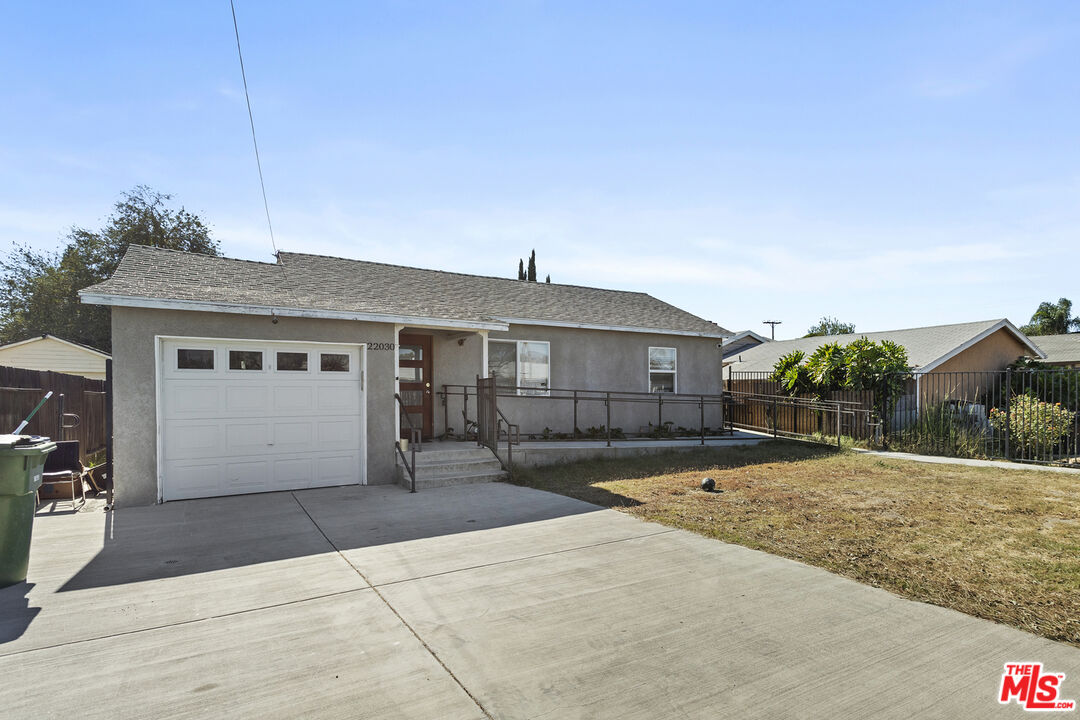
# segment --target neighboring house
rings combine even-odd
[[[1068,368],[1080,368],[1080,332],[1059,335],[1037,336],[1032,336],[1032,341],[1045,353],[1045,357],[1041,360],[1044,364]]]
[[[475,386],[477,377],[497,376],[501,384],[522,386],[521,395],[545,395],[552,388],[699,393],[718,393],[721,368],[720,340],[731,334],[719,326],[645,294],[459,274],[305,254],[279,252],[277,264],[212,257],[131,245],[112,278],[80,292],[83,302],[111,306],[114,361],[114,449],[117,502],[130,505],[185,498],[358,483],[379,484],[396,481],[394,445],[404,424],[393,394],[400,391],[406,410],[428,437],[441,436],[447,423],[461,432],[461,406],[442,408],[443,385]],[[553,427],[555,399],[512,397],[498,405],[526,433]],[[610,423],[633,428],[655,418],[655,404],[625,407]]]
[[[974,400],[1000,384],[995,374],[1024,355],[1041,359],[1046,356],[1029,338],[1006,318],[975,322],[876,332],[812,337],[766,343],[742,352],[739,360],[725,363],[725,378],[743,379],[750,377],[739,373],[752,373],[762,377],[771,372],[779,358],[795,350],[802,350],[808,358],[817,348],[828,343],[846,344],[864,337],[874,341],[890,340],[904,347],[917,379],[920,402],[934,402],[947,399],[958,400]]]
[[[106,376],[106,361],[110,358],[108,354],[93,348],[46,334],[42,336],[0,346],[0,366],[14,367],[35,370],[56,372],[82,376],[92,379],[104,380]]]
[[[724,339],[722,348],[723,360],[725,365],[732,361],[736,361],[741,353],[744,351],[770,341],[770,339],[750,330],[745,330],[734,334],[730,337]]]

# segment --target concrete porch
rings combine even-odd
[[[743,445],[753,445],[771,440],[767,436],[739,431],[727,435],[706,437],[703,445],[701,438],[644,439],[612,440],[610,447],[605,440],[523,440],[513,446],[513,463],[526,466],[539,466],[597,458],[621,458],[672,451],[686,451],[704,447],[729,447]],[[449,439],[427,442],[423,444],[424,452],[430,452],[476,447],[475,442]],[[506,461],[506,438],[499,442],[499,457]]]

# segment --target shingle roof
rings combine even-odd
[[[129,248],[112,278],[80,292],[102,296],[250,305],[480,322],[519,320],[593,326],[623,327],[719,337],[730,334],[724,328],[643,293],[600,289],[570,285],[525,282],[511,279],[462,274],[307,254],[280,252],[278,264],[215,257],[134,245]],[[107,304],[121,304],[119,300],[104,299]]]
[[[1080,363],[1080,332],[1066,334],[1042,336],[1035,336],[1030,339],[1046,354],[1045,363]]]
[[[887,331],[814,337],[764,343],[742,351],[738,358],[726,358],[725,362],[733,372],[770,372],[779,358],[795,350],[801,350],[809,355],[820,346],[828,343],[837,342],[843,345],[864,337],[874,341],[890,340],[904,346],[908,353],[909,361],[914,368],[928,369],[934,367],[964,345],[1002,328],[1007,328],[1016,335],[1018,339],[1032,347],[1033,355],[1037,348],[1005,318],[983,321]]]

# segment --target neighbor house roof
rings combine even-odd
[[[37,336],[3,345],[0,345],[0,350],[3,350],[38,342],[50,340],[65,344],[101,357],[107,359],[111,357],[109,354],[85,344],[79,343],[48,334]]]
[[[1006,318],[975,322],[875,332],[812,337],[764,343],[742,351],[739,360],[727,359],[724,364],[736,372],[770,372],[781,357],[795,350],[800,350],[809,355],[822,345],[835,342],[844,345],[863,337],[875,341],[890,340],[906,348],[910,364],[919,370],[929,371],[973,345],[1001,329],[1005,329],[1012,334],[1037,357],[1043,357],[1043,353]]]
[[[514,323],[704,336],[721,338],[731,334],[720,326],[643,293],[488,277],[281,251],[276,264],[232,259],[131,245],[111,279],[80,291],[83,303],[365,320],[421,325],[501,330]]]
[[[1045,363],[1080,363],[1080,332],[1057,335],[1035,336],[1031,339],[1045,354]]]
[[[732,356],[736,356],[746,349],[772,340],[750,330],[745,330],[736,333],[729,337],[724,339],[722,343],[722,347],[723,358],[726,359]]]

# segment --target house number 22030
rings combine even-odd
[[[395,348],[395,343],[377,342],[375,343],[368,343],[368,349],[376,351],[393,351]]]

